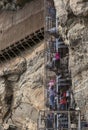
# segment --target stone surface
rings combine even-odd
[[[60,34],[63,38],[64,42],[68,45],[69,45],[69,66],[71,70],[72,78],[72,88],[74,93],[75,99],[82,112],[82,113],[88,121],[88,92],[87,94],[88,88],[88,0],[58,0],[60,1],[54,0],[55,4],[55,6],[58,12],[57,15],[60,19],[59,30]]]
[[[37,129],[36,122],[37,124],[38,114],[39,110],[44,108],[43,82],[44,74],[44,55],[43,48],[44,50],[43,41],[39,46],[35,46],[34,51],[33,52],[24,54],[23,57],[19,57],[14,59],[8,63],[3,66],[4,67],[0,66],[0,72],[1,70],[0,77],[0,112],[1,110],[0,117],[0,122],[4,127],[14,123],[14,125],[19,126],[17,127],[22,129],[20,130],[26,130],[27,127],[29,130],[33,130]]]
[[[8,10],[15,11],[22,8],[25,3],[30,1],[32,0],[1,0],[0,3],[0,9],[4,10]]]
[[[57,13],[58,14],[56,14],[58,18],[59,16],[59,21],[61,24],[65,24],[67,20],[67,16],[68,14],[66,10],[66,4],[67,6],[66,2],[65,5],[62,0],[56,1],[58,0],[54,0]]]
[[[88,1],[86,0],[74,0],[76,1],[70,0],[70,7],[75,15],[78,16],[88,16]]]
[[[42,42],[38,47],[34,49],[32,53],[26,52],[28,53],[24,55],[25,58],[20,57],[13,60],[9,63],[5,64],[4,67],[0,65],[0,123],[7,127],[8,127],[9,124],[13,124],[19,127],[19,129],[24,130],[27,128],[30,130],[34,130],[37,128],[36,121],[38,116],[38,112],[39,110],[44,108],[43,84],[44,72],[44,56],[43,49],[44,47]],[[60,22],[59,29],[60,33],[65,43],[69,45],[69,65],[71,70],[72,76],[72,88],[74,93],[75,99],[78,105],[82,111],[82,114],[84,114],[86,119],[88,119],[88,88],[88,35],[87,37],[88,29],[88,4],[87,0],[54,0],[57,11],[57,17],[59,17],[59,24]],[[12,8],[11,3],[6,5],[6,7],[5,8],[2,1],[0,1],[0,7],[1,9]],[[7,101],[12,95],[12,100],[8,103]]]

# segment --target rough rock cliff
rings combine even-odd
[[[0,68],[0,124],[3,124],[4,127],[8,127],[9,125],[13,124],[17,126],[22,130],[26,130],[26,128],[34,130],[37,129],[37,124],[38,112],[39,110],[44,108],[44,100],[43,89],[44,65],[44,47],[43,42],[39,44],[30,52],[30,50],[27,51],[26,54],[24,54],[20,56],[17,58],[13,59],[7,63],[3,64],[3,68],[1,65]]]
[[[26,2],[29,2],[33,0],[0,0],[0,9],[3,10],[12,10],[13,11],[21,9]]]
[[[68,44],[69,48],[69,66],[71,70],[72,78],[72,85],[74,93],[75,98],[78,105],[81,109],[83,114],[85,115],[86,119],[88,119],[88,0],[54,0],[56,9],[57,9],[57,17],[59,17],[59,28],[60,34],[63,38],[66,44]]]
[[[34,130],[37,128],[36,125],[38,114],[39,109],[43,109],[44,107],[43,83],[44,71],[44,55],[43,51],[44,47],[42,41],[42,43],[29,53],[29,52],[10,61],[9,63],[3,64],[3,68],[1,65],[0,68],[0,124],[3,124],[4,128],[9,126],[9,124],[13,124],[17,126],[23,130],[24,130],[29,127],[29,130]],[[71,70],[72,78],[72,85],[74,93],[75,98],[77,101],[78,106],[81,108],[83,114],[85,115],[86,119],[88,119],[88,107],[88,76],[88,35],[87,37],[88,29],[88,4],[87,0],[54,0],[57,11],[57,16],[59,16],[59,24],[60,22],[59,28],[60,34],[63,38],[66,44],[68,44],[69,48],[69,66]]]

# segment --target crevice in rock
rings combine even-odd
[[[5,80],[5,95],[4,99],[7,110],[7,111],[4,116],[3,118],[3,122],[6,121],[7,122],[10,117],[11,119],[12,112],[11,111],[13,100],[13,87],[11,82],[9,80],[8,82],[7,76],[4,76]]]
[[[80,3],[88,2],[88,0],[81,0],[83,1],[78,1],[77,4],[82,4]]]

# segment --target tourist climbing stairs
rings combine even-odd
[[[59,22],[59,18],[56,17],[56,11],[53,0],[46,0],[45,5],[45,109],[40,111],[39,113],[38,124],[38,130],[80,130],[84,130],[81,123],[81,113],[79,109],[77,110],[76,111],[76,106],[72,89],[71,73],[69,69],[69,50],[67,45],[65,45],[63,40],[58,30]]]

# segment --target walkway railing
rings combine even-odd
[[[72,90],[71,72],[69,70],[69,51],[68,46],[64,44],[64,42],[59,33],[58,27],[59,21],[58,17],[57,19],[56,17],[56,13],[57,13],[54,6],[53,0],[46,0],[45,5],[46,9],[45,10],[45,33],[45,51],[46,49],[45,58],[45,72],[46,76],[45,83],[45,91],[46,91],[45,95],[46,107],[44,111],[40,111],[39,113],[38,124],[38,130],[79,130],[83,130],[84,126],[83,122],[81,120],[81,114],[80,110],[75,110],[76,106],[74,96]]]
[[[58,130],[63,130],[61,129],[66,130],[71,130],[72,128],[76,130],[80,130],[80,128],[81,130],[80,125],[81,127],[80,122],[81,124],[80,119],[80,111],[51,111],[53,112],[46,110],[48,111],[41,111],[39,112],[39,116],[40,118],[38,120],[38,129],[41,129],[39,130],[43,129],[47,129],[50,130],[48,129],[53,130],[51,129],[55,130],[53,129]],[[74,118],[75,114],[77,117],[77,119]]]

